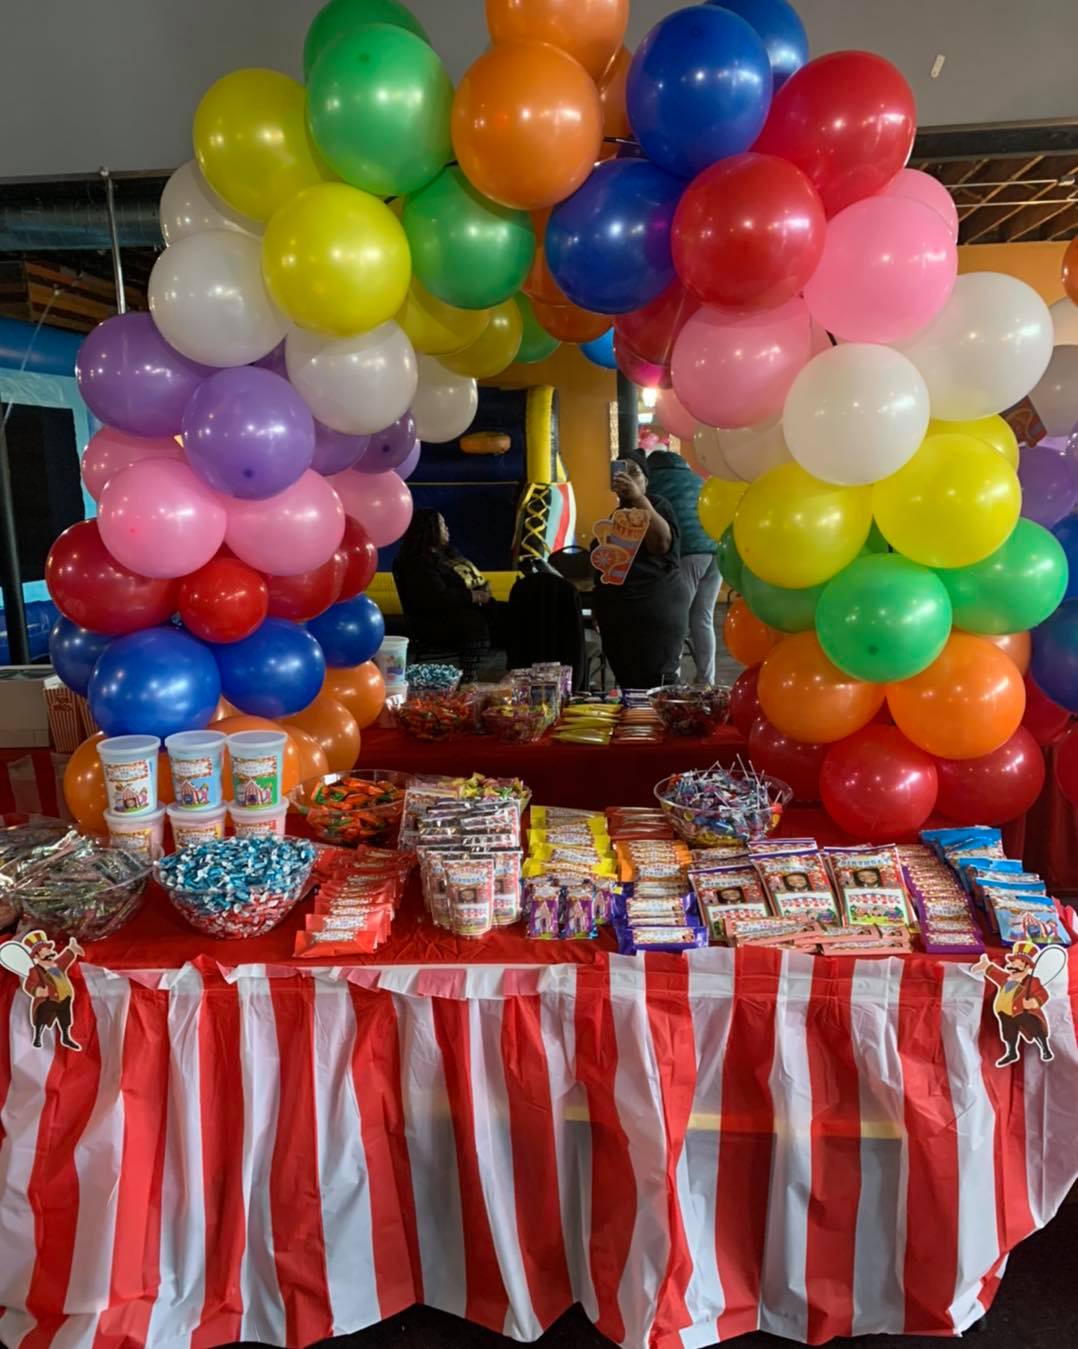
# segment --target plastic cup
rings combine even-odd
[[[110,811],[117,815],[148,815],[158,808],[158,756],[161,742],[158,737],[143,735],[127,735],[104,739],[98,743],[97,750],[101,759]]]
[[[162,805],[151,812],[139,814],[128,812],[120,814],[110,810],[105,810],[104,817],[109,833],[110,846],[134,853],[151,861],[161,853],[163,841],[163,830],[166,811]]]
[[[170,804],[166,809],[171,828],[176,852],[189,847],[222,839],[225,833],[226,809],[225,804],[206,810],[196,811],[181,807],[177,804]]]
[[[409,641],[408,637],[389,636],[384,638],[381,646],[373,659],[387,686],[401,684],[406,680],[407,656]]]
[[[269,810],[277,808],[282,803],[282,773],[284,752],[288,737],[285,732],[255,730],[232,733],[227,738],[230,757],[233,788],[233,798],[235,805],[254,810]]]
[[[228,813],[236,838],[256,836],[284,836],[289,803],[285,802],[272,809],[258,808],[253,809],[229,804]]]
[[[216,808],[222,804],[222,765],[227,736],[220,732],[207,730],[177,733],[166,738],[165,745],[169,758],[176,808],[187,812],[204,811]]]

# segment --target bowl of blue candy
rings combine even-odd
[[[315,846],[307,840],[269,836],[248,836],[199,844],[159,860],[153,875],[174,906],[191,925],[204,934],[220,939],[242,939],[264,935],[285,919],[304,894],[315,856]]]

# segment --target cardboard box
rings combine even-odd
[[[0,748],[48,747],[50,743],[49,721],[44,690],[45,681],[53,676],[52,667],[47,666],[0,666]]]

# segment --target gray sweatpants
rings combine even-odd
[[[721,577],[714,554],[694,553],[680,557],[680,568],[682,579],[690,598],[689,621],[689,636],[696,659],[699,682],[709,684],[714,682],[716,670],[715,610],[721,583]]]

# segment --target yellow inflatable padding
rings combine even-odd
[[[401,616],[402,610],[393,575],[389,572],[377,574],[365,593],[374,601],[386,616]],[[496,600],[506,600],[512,588],[519,576],[518,572],[492,572],[487,574],[493,596]]]

